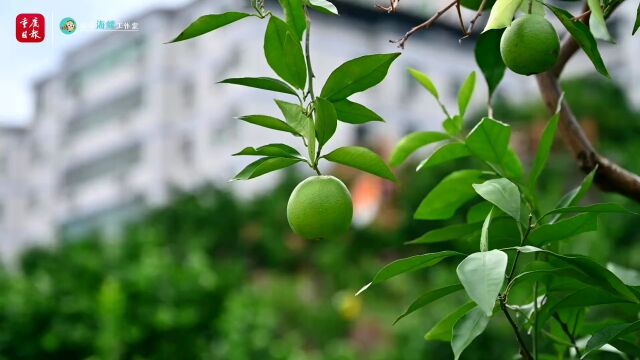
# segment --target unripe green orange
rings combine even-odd
[[[548,70],[556,63],[559,53],[560,44],[558,36],[553,26],[543,16],[535,15],[525,15],[515,20],[506,30],[502,36],[500,46],[502,58],[507,67],[518,74],[529,75],[540,73]]]
[[[351,196],[346,186],[338,179],[332,176],[313,176],[306,179],[296,186],[289,199],[287,207],[287,216],[290,226],[295,233],[305,238],[310,239],[331,238],[347,231],[351,223],[353,211]]]

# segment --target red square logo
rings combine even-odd
[[[45,37],[45,17],[41,14],[19,14],[16,18],[16,37],[17,41],[25,43],[38,43],[44,41]]]

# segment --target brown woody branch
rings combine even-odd
[[[398,47],[403,49],[406,42],[409,38],[417,32],[426,29],[430,28],[440,17],[450,9],[457,4],[458,0],[454,0],[442,9],[440,10],[429,19],[422,23],[409,30],[403,37],[395,41],[391,40],[390,42],[398,44]]]
[[[585,134],[567,102],[562,99],[559,128],[561,137],[572,152],[581,170],[588,173],[597,167],[595,182],[603,190],[620,194],[640,202],[640,176],[625,169],[598,153]],[[550,112],[554,112],[561,98],[561,91],[559,86],[558,79],[567,63],[580,47],[573,37],[568,34],[561,47],[558,61],[550,71],[536,75],[537,82],[545,103]],[[580,21],[587,23],[589,15],[580,16]]]
[[[397,8],[399,4],[400,0],[389,0],[390,5],[389,6],[375,5],[377,6],[375,7],[388,13],[392,13],[397,11]]]

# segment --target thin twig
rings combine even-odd
[[[468,34],[467,34],[463,19],[461,10],[460,3],[461,0],[457,0],[456,4],[456,8],[460,26],[461,30],[463,33],[463,37],[460,39],[458,40],[460,41],[465,38]]]
[[[589,16],[591,14],[591,10],[588,10],[583,13],[572,18],[573,21],[581,21],[585,18]]]
[[[557,312],[553,314],[554,319],[559,323],[564,333],[566,334],[575,350],[578,358],[581,358],[581,355],[580,350],[577,344],[574,336],[569,329],[567,325],[560,317]]]
[[[532,360],[534,359],[528,349],[524,340],[521,335],[517,325],[512,318],[508,311],[505,300],[501,297],[499,300],[500,302],[500,306],[508,321],[512,327],[515,334],[517,338],[520,348],[520,353],[525,360]]]
[[[390,5],[388,6],[384,6],[376,4],[375,7],[388,13],[392,13],[397,11],[397,8],[399,4],[400,0],[388,0],[390,1]]]
[[[482,16],[485,7],[488,0],[482,0],[482,1],[476,13],[469,23],[469,26],[464,37],[459,40],[462,40],[470,36],[477,20]]]
[[[458,0],[454,0],[444,8],[440,10],[429,19],[426,21],[416,26],[410,30],[400,39],[395,41],[391,40],[390,42],[398,44],[398,47],[403,49],[406,42],[409,38],[417,32],[426,29],[430,28],[435,22],[439,18],[451,8],[456,5],[457,1]]]

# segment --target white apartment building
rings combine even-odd
[[[67,54],[62,68],[39,82],[35,87],[37,103],[34,118],[25,129],[0,129],[0,252],[6,259],[28,245],[53,242],[60,232],[73,235],[98,227],[110,231],[150,207],[165,203],[175,190],[190,190],[207,183],[224,184],[252,159],[229,156],[246,146],[256,146],[285,140],[281,133],[243,123],[233,117],[261,113],[279,115],[271,94],[263,91],[216,83],[228,77],[273,75],[262,55],[262,45],[265,22],[254,17],[187,42],[164,44],[200,15],[242,9],[237,0],[198,1],[179,9],[153,11],[134,18],[140,24],[141,32],[110,33]],[[458,44],[459,31],[445,25],[417,35],[409,42],[407,51],[394,64],[386,81],[379,86],[355,98],[383,116],[387,122],[367,125],[364,132],[349,124],[340,124],[337,136],[328,144],[327,150],[366,138],[390,143],[410,130],[438,128],[443,118],[438,107],[407,73],[405,68],[413,66],[429,74],[453,109],[457,89],[474,65],[472,40]],[[351,1],[337,2],[342,11],[340,18],[314,14],[312,58],[319,84],[343,61],[366,54],[398,51],[387,39],[394,39],[420,20],[407,15],[390,15],[378,13],[368,1],[364,8]],[[632,55],[640,53],[637,42],[631,46],[624,44],[612,54],[624,55],[609,67],[618,67],[626,74],[623,80],[640,80],[640,70]],[[225,185],[248,196],[274,183],[279,175],[268,175],[255,180]],[[509,75],[501,86],[504,94],[532,94],[536,83],[531,79],[525,90],[515,76]],[[479,79],[475,101],[482,104],[486,95],[484,83]],[[296,139],[292,137],[285,142],[296,146]],[[586,71],[591,71],[590,64],[584,61]]]

